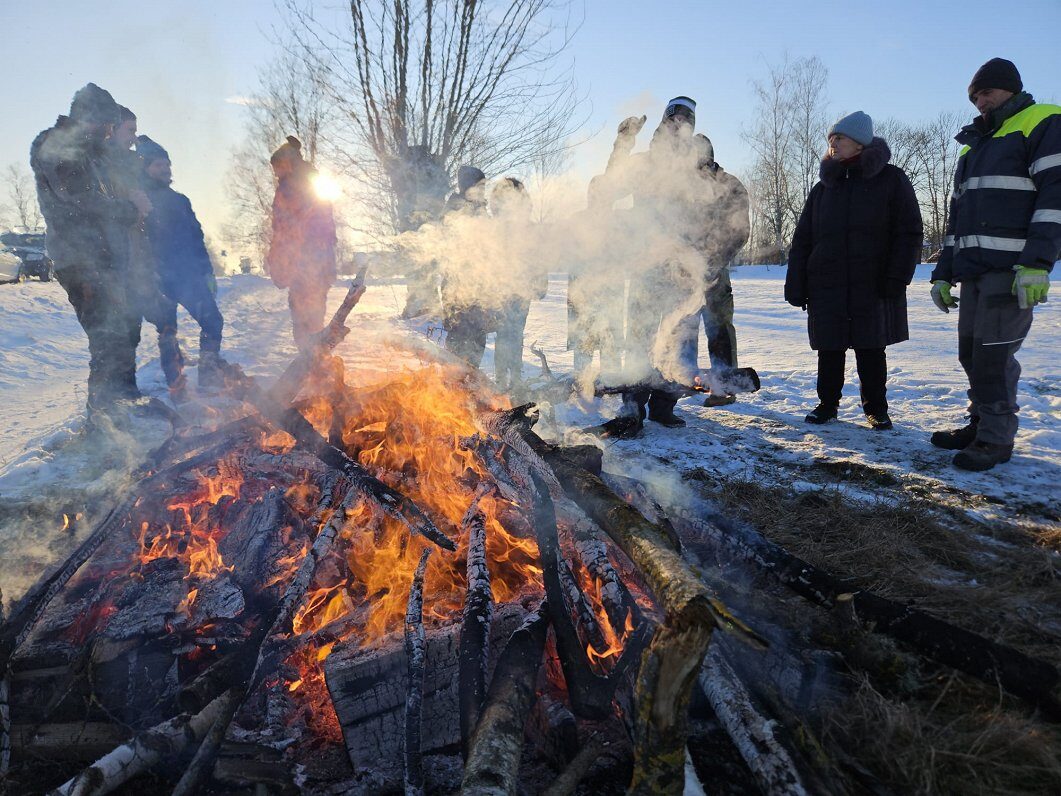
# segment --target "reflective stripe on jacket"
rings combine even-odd
[[[957,282],[989,272],[1010,270],[1019,265],[1050,270],[1061,253],[1061,106],[1038,104],[1026,93],[1017,94],[995,112],[991,122],[977,121],[963,129],[956,139],[964,145],[958,158],[944,248],[931,278]]]

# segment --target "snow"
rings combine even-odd
[[[749,266],[732,270],[740,364],[757,368],[763,388],[726,407],[706,409],[696,397],[681,400],[677,412],[689,422],[686,428],[668,430],[650,423],[639,439],[606,443],[606,467],[627,468],[635,461],[681,474],[699,468],[710,475],[758,479],[806,490],[840,485],[856,497],[875,498],[894,486],[949,502],[986,519],[1026,517],[1037,522],[1056,522],[1061,511],[1056,486],[1061,480],[1061,397],[1056,388],[1061,371],[1056,352],[1061,315],[1055,302],[1037,308],[1034,327],[1019,356],[1022,365],[1020,429],[1012,462],[983,474],[964,473],[950,466],[951,453],[931,447],[927,439],[932,430],[955,427],[963,422],[965,378],[956,358],[956,312],[946,316],[935,309],[928,296],[928,266],[921,266],[909,293],[912,341],[889,348],[889,397],[895,430],[879,432],[864,425],[852,355],[839,421],[816,428],[803,423],[804,413],[815,405],[815,354],[808,348],[804,314],[782,300],[783,266]],[[87,343],[60,285],[33,281],[0,286],[0,402],[4,431],[0,440],[0,502],[58,475],[62,451],[78,436],[82,419],[87,363]],[[277,375],[294,354],[285,294],[261,276],[240,275],[219,279],[218,301],[226,320],[223,355],[262,379]],[[397,320],[406,292],[400,283],[374,283],[351,317],[352,332],[338,350],[359,381],[387,378],[396,368],[416,368],[430,348],[422,328]],[[573,356],[566,349],[566,276],[552,275],[547,297],[531,306],[526,342],[539,342],[556,374],[571,373]],[[542,407],[546,428],[570,440],[579,439],[578,429],[613,416],[617,398]],[[139,353],[139,385],[148,394],[166,397],[152,328],[145,327]],[[197,352],[197,326],[181,311],[181,346],[194,356]],[[338,282],[330,294],[330,310],[339,305],[346,288]],[[525,376],[539,373],[536,357],[526,351]],[[492,343],[482,367],[492,373]],[[701,365],[707,367],[706,344],[701,336]]]

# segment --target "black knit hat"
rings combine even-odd
[[[157,160],[170,160],[168,152],[160,145],[145,135],[141,135],[137,137],[136,152],[141,158],[145,169],[148,165]]]
[[[999,89],[1016,93],[1022,91],[1023,87],[1022,79],[1014,63],[1008,60],[1000,58],[993,58],[981,66],[974,75],[968,89],[970,100],[976,92],[986,89]]]
[[[458,192],[463,195],[473,186],[486,179],[485,174],[479,169],[473,166],[463,165],[459,167],[457,176],[458,186]]]

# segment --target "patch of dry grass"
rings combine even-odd
[[[887,488],[877,490],[883,497],[873,505],[852,500],[838,488],[806,493],[739,479],[697,478],[729,515],[741,518],[793,554],[857,586],[898,601],[915,603],[936,617],[1061,666],[1061,530],[1014,523],[986,527],[963,515]],[[1061,727],[1040,720],[1025,704],[993,687],[907,653],[889,639],[854,628],[842,612],[833,611],[816,619],[814,635],[821,645],[841,652],[849,667],[853,697],[830,717],[823,739],[857,762],[888,788],[903,794],[1061,794]]]

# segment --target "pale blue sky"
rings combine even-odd
[[[684,93],[698,100],[697,126],[714,140],[718,161],[738,173],[749,160],[739,132],[752,121],[750,82],[785,56],[819,56],[829,69],[832,111],[863,109],[876,118],[894,116],[915,121],[949,109],[973,113],[964,93],[973,71],[989,57],[1002,56],[1016,61],[1027,88],[1041,100],[1061,101],[1061,0],[921,2],[911,0],[781,3],[741,0],[737,2],[646,2],[586,0],[584,24],[572,44],[575,77],[593,102],[589,129],[603,132],[579,151],[580,172],[602,167],[616,123],[625,115],[644,111],[654,124],[667,98]],[[188,0],[177,3],[112,0],[106,4],[58,0],[0,1],[5,76],[0,84],[0,166],[28,160],[28,147],[35,134],[67,109],[74,90],[89,81],[97,82],[137,112],[142,130],[156,138],[172,152],[177,188],[189,195],[208,230],[216,231],[224,217],[223,178],[232,148],[240,137],[243,109],[225,100],[255,90],[257,68],[270,59],[280,15],[270,0]]]

